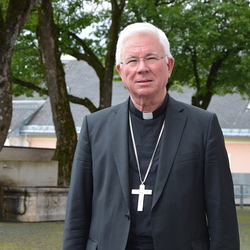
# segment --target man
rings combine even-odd
[[[136,23],[129,26],[122,31],[118,40],[116,56],[118,71],[131,96],[126,102],[87,116],[84,119],[74,161],[66,215],[63,250],[84,250],[192,250],[239,250],[239,240],[232,181],[222,133],[215,114],[179,102],[171,98],[166,91],[166,86],[174,65],[174,60],[170,53],[168,39],[162,31],[149,23]]]

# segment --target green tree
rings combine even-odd
[[[80,38],[77,34],[79,31],[79,19],[72,21],[69,26],[61,25],[62,37],[62,45],[61,47],[63,51],[79,60],[84,60],[95,70],[100,82],[100,98],[99,107],[95,107],[88,99],[90,105],[86,104],[85,106],[92,112],[111,106],[112,94],[113,72],[114,74],[115,54],[116,44],[120,28],[121,19],[125,4],[125,0],[111,0],[106,2],[105,6],[98,4],[98,1],[91,1],[93,2],[97,2],[96,9],[99,5],[100,10],[88,14],[87,22],[93,27],[93,38]],[[59,17],[64,20],[69,13],[65,13]],[[81,10],[74,10],[73,13],[81,13]]]
[[[172,49],[176,62],[174,71],[172,76],[172,80],[182,85],[188,85],[196,90],[192,98],[192,105],[207,109],[213,95],[224,95],[228,93],[238,93],[245,97],[250,97],[250,76],[246,66],[250,63],[249,59],[250,45],[250,27],[249,20],[250,12],[249,1],[242,0],[234,1],[222,1],[213,0],[209,1],[190,1],[182,6],[180,13],[173,11],[169,13],[167,21],[172,28],[169,32],[169,36],[172,45]]]
[[[75,96],[69,95],[70,102],[86,106],[91,113],[110,106],[112,97],[112,83],[114,70],[116,41],[117,41],[120,28],[121,17],[125,6],[125,0],[119,1],[116,0],[106,1],[104,7],[102,2],[96,1],[79,1],[57,0],[53,2],[55,24],[57,25],[60,33],[60,52],[72,55],[77,59],[85,61],[94,68],[100,81],[100,102],[98,108],[87,98],[79,98]],[[30,94],[33,92],[20,87],[21,86],[34,91],[38,91],[42,94],[48,94],[47,90],[43,88],[43,84],[41,70],[35,68],[39,63],[37,48],[37,44],[34,29],[36,23],[32,17],[31,25],[25,27],[31,32],[25,32],[19,41],[18,46],[15,51],[15,60],[13,66],[13,71],[16,94]],[[88,26],[93,26],[93,38],[82,38],[78,35]],[[34,69],[31,74],[29,70],[24,73],[19,69],[21,64],[21,69]],[[85,10],[87,2],[93,7],[93,10],[89,9]],[[22,56],[26,53],[31,56]]]
[[[118,37],[120,19],[125,5],[125,1],[117,1],[111,0],[111,9],[105,9],[104,13],[110,18],[106,27],[108,39],[106,46],[106,51],[97,49],[89,39],[82,39],[77,35],[84,26],[81,26],[81,20],[85,17],[82,3],[79,1],[54,1],[54,8],[58,11],[53,15],[50,1],[42,1],[38,9],[39,22],[38,27],[39,41],[42,58],[42,67],[44,66],[45,77],[47,85],[43,88],[43,83],[36,82],[31,79],[42,75],[39,70],[32,74],[27,74],[19,71],[20,67],[13,67],[15,76],[14,83],[34,90],[50,96],[53,117],[57,138],[57,145],[54,159],[59,160],[59,185],[69,185],[71,165],[73,158],[76,139],[72,116],[69,110],[69,101],[76,103],[85,105],[91,113],[111,105],[113,72],[115,60],[115,50]],[[60,60],[61,51],[64,51],[74,56],[78,59],[87,61],[95,70],[100,80],[100,106],[96,108],[88,98],[83,99],[67,94],[63,69]],[[21,69],[26,69],[31,62],[33,69],[38,62],[35,56],[38,45],[33,26],[28,31],[23,34],[25,39],[19,41],[15,64],[20,60]],[[27,43],[32,45],[34,50],[30,59],[24,61],[22,54],[30,49],[21,47]],[[94,21],[96,20],[91,12],[88,12],[86,22],[82,24],[88,23],[88,16],[92,16]],[[65,24],[65,19],[70,16],[71,23]],[[16,86],[17,93],[26,93],[19,89],[21,88]],[[30,24],[37,25],[35,21],[31,18]],[[58,45],[60,39],[61,49]],[[100,16],[97,15],[100,22]],[[55,24],[53,17],[55,17]]]

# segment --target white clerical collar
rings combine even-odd
[[[153,113],[152,112],[148,113],[146,113],[142,112],[143,119],[146,120],[153,119]]]
[[[164,113],[165,113],[166,108],[167,104],[167,95],[166,97],[163,104],[158,108],[155,111],[147,113],[142,112],[135,107],[131,99],[130,99],[129,103],[129,107],[132,114],[142,119],[147,120],[154,119],[158,117]]]

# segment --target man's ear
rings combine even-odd
[[[117,66],[116,64],[116,69],[120,75],[121,69],[121,65],[119,63]]]
[[[122,75],[121,74],[122,68],[121,64],[117,64],[119,65],[116,65],[116,69],[118,72],[122,80]]]
[[[169,76],[170,78],[173,69],[174,67],[174,61],[175,63],[174,58],[170,57],[169,59],[168,57],[168,63],[167,61],[168,66]]]

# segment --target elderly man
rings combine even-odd
[[[232,181],[222,133],[216,115],[172,99],[165,89],[174,65],[174,60],[170,52],[168,39],[161,30],[148,23],[135,23],[127,27],[121,32],[117,45],[116,59],[118,63],[116,67],[130,95],[129,99],[123,103],[87,116],[84,119],[74,161],[66,215],[63,250],[185,250],[239,250],[239,240]]]

